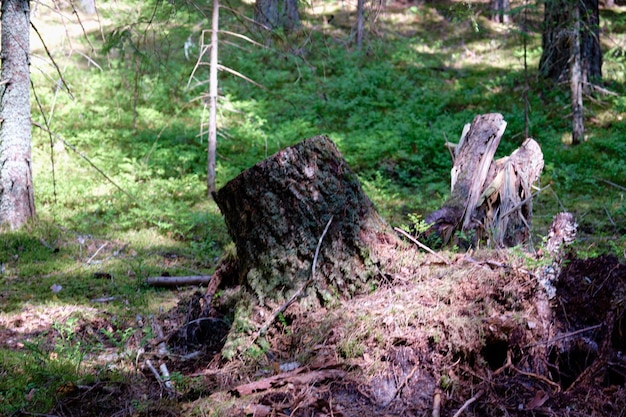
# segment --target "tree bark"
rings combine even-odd
[[[510,14],[510,5],[509,0],[491,0],[490,4],[491,12],[491,20],[495,22],[506,24],[509,23],[510,19],[509,12]]]
[[[364,7],[365,0],[357,0],[357,21],[356,36],[357,48],[361,48],[363,40],[364,24],[365,14]]]
[[[486,238],[494,247],[514,246],[523,242],[529,237],[529,230],[532,213],[532,200],[531,185],[538,179],[543,166],[543,156],[538,144],[533,139],[527,139],[511,156],[494,161],[493,159],[506,125],[501,114],[488,114],[476,116],[472,124],[465,126],[461,139],[454,152],[454,165],[451,172],[451,195],[440,209],[427,216],[425,220],[442,237],[444,244],[450,241],[455,232],[461,232],[471,238],[469,244],[474,244]]]
[[[251,288],[262,304],[269,300],[281,302],[288,298],[314,277],[306,291],[311,306],[370,290],[373,279],[384,269],[385,255],[393,252],[389,248],[399,244],[399,239],[380,217],[369,199],[363,192],[356,176],[350,169],[334,144],[327,137],[318,136],[281,151],[242,173],[217,192],[214,197],[224,216],[230,234],[236,246],[239,282]],[[322,243],[317,262],[317,276],[313,277],[311,273],[316,248],[320,241],[323,231],[331,216],[333,220]]]
[[[213,0],[212,29],[211,36],[211,40],[209,94],[209,127],[207,149],[207,185],[208,195],[212,195],[216,189],[215,183],[216,175],[216,157],[217,135],[217,112],[218,90],[218,42],[219,20],[219,0]]]
[[[573,18],[574,26],[571,34],[570,49],[570,85],[572,113],[572,145],[581,144],[584,140],[583,96],[583,81],[584,77],[582,69],[582,61],[580,43],[580,26],[581,26],[579,10],[574,4],[571,9]]]
[[[31,154],[31,142],[29,48],[30,15],[29,0],[2,0],[1,33],[2,67],[1,76],[0,121],[2,125],[0,132],[0,223],[8,224],[12,229],[18,228],[35,215],[34,194],[32,177]]]
[[[301,24],[300,17],[298,9],[297,0],[256,0],[254,15],[254,21],[264,29],[270,31],[280,28],[284,29],[286,32],[290,32],[298,28]]]
[[[565,81],[570,79],[570,33],[574,28],[574,17],[571,10],[577,8],[580,25],[579,29],[580,39],[582,78],[582,82],[584,86],[590,81],[599,80],[603,77],[601,72],[602,60],[599,37],[599,9],[598,0],[545,0],[544,5],[544,16],[542,42],[543,52],[540,60],[539,69],[540,74],[557,82]]]

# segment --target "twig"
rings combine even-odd
[[[105,242],[104,244],[100,246],[97,250],[90,258],[90,259],[85,263],[90,264],[92,261],[102,249],[108,245],[108,242]]]
[[[453,417],[458,417],[474,402],[481,397],[484,393],[482,390],[477,392],[478,393],[466,401],[460,409],[455,413]]]
[[[557,383],[541,375],[524,371],[521,370],[512,365],[511,364],[510,368],[522,375],[540,380],[541,381],[545,382],[545,383],[554,387],[557,393],[561,391],[561,386]]]
[[[148,368],[153,374],[159,383],[160,384],[164,383],[163,382],[163,381],[160,374],[159,373],[153,365],[149,359],[145,361],[145,364]]]
[[[396,398],[407,383],[413,376],[415,373],[419,365],[415,365],[407,376],[403,379],[402,383],[398,386],[392,398],[392,400]]]
[[[156,335],[158,343],[157,346],[157,355],[160,357],[167,356],[168,354],[167,348],[163,331],[160,325],[156,321],[153,316],[151,319],[151,325],[153,330]]]
[[[56,182],[56,175],[54,155],[54,141],[52,136],[48,118],[46,116],[44,111],[43,106],[38,96],[37,91],[33,82],[32,77],[30,81],[34,97],[45,124],[47,128],[50,142],[50,156],[52,172],[53,192],[53,196],[55,205],[57,201]]]
[[[81,152],[73,145],[67,141],[59,135],[53,132],[49,129],[45,128],[38,123],[32,122],[32,124],[42,130],[51,134],[56,138],[64,143],[64,145],[68,147],[77,154],[96,170],[100,174],[109,182],[129,197],[134,201],[136,201],[135,197],[125,190],[115,182],[105,173],[98,167],[85,155]]]
[[[605,183],[614,187],[622,191],[626,191],[626,187],[624,187],[620,185],[605,179],[597,177],[594,177],[595,179]]]
[[[160,369],[165,387],[169,390],[173,390],[173,386],[170,375],[169,371],[165,363],[160,364]]]
[[[318,256],[322,242],[333,220],[333,216],[331,216],[327,223],[325,228],[318,242],[314,256],[312,267],[311,275],[310,279],[303,284],[291,297],[291,298],[272,314],[260,329],[254,334],[250,344],[251,346],[258,338],[258,337],[265,333],[278,316],[286,310],[305,290],[314,280]]]
[[[74,98],[73,94],[68,84],[65,79],[61,70],[54,59],[48,48],[46,43],[37,28],[31,20],[31,26],[39,38],[49,59],[50,59],[58,74],[62,83],[71,99],[73,100]]]
[[[394,230],[402,234],[416,244],[421,248],[434,255],[446,264],[450,266],[450,262],[434,251],[425,245],[420,242],[412,236],[400,228],[394,226]]]
[[[524,349],[531,347],[534,347],[539,345],[546,344],[550,345],[557,341],[561,340],[583,333],[597,329],[602,327],[603,324],[596,324],[598,325],[591,326],[571,332],[560,335],[546,341],[541,341],[537,342],[524,346]]]

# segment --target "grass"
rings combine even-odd
[[[210,274],[230,239],[217,207],[205,197],[206,139],[197,136],[204,109],[197,99],[205,88],[185,89],[197,56],[186,59],[182,47],[187,38],[197,39],[200,27],[208,27],[209,9],[154,2],[134,3],[101,4],[101,27],[93,16],[83,16],[85,35],[76,21],[69,25],[75,35],[51,49],[72,94],[57,86],[60,74],[42,58],[46,53],[35,45],[32,74],[37,97],[32,118],[39,126],[49,126],[56,136],[35,128],[33,139],[34,173],[38,219],[17,232],[3,232],[0,242],[0,307],[8,330],[12,315],[29,309],[75,306],[103,310],[123,322],[117,343],[124,345],[124,328],[138,315],[146,317],[174,305],[176,295],[146,287],[142,282],[151,275]],[[409,214],[423,216],[439,207],[448,195],[451,161],[443,146],[445,139],[456,142],[463,128],[478,113],[501,111],[508,123],[499,154],[508,154],[524,140],[524,77],[520,28],[491,24],[479,12],[484,5],[473,4],[472,9],[426,4],[386,10],[377,21],[360,51],[349,42],[349,28],[322,24],[323,17],[338,12],[334,3],[320,2],[305,8],[304,29],[291,37],[277,36],[265,49],[227,38],[220,49],[222,64],[239,71],[264,87],[260,88],[221,71],[218,160],[218,187],[270,154],[312,135],[327,134],[335,141],[382,214],[394,225],[410,223]],[[540,11],[534,9],[528,35],[530,131],[542,146],[546,163],[535,205],[535,242],[540,242],[554,214],[564,209],[576,213],[582,237],[576,247],[583,256],[610,252],[622,257],[626,241],[626,207],[624,202],[626,107],[623,9],[602,12],[605,86],[618,95],[595,94],[586,101],[587,142],[574,148],[562,144],[570,129],[567,90],[535,77],[540,52]],[[60,385],[104,377],[88,361],[89,348],[70,336],[74,324],[65,318],[34,335],[21,350],[0,347],[0,415],[23,408],[47,412]],[[40,9],[34,23],[53,32],[62,27],[58,14]],[[252,35],[237,17],[223,9],[222,28]],[[358,356],[362,341],[356,336],[343,342],[344,356]],[[95,304],[91,299],[116,297],[108,304]],[[121,370],[107,370],[107,378],[124,376]],[[242,3],[235,7],[250,13],[250,6]],[[198,79],[204,80],[209,72],[197,72]]]

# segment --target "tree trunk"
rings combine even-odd
[[[29,51],[30,12],[28,0],[2,0],[1,33],[2,66],[0,87],[2,91],[0,102],[0,121],[2,125],[0,132],[0,223],[8,224],[12,229],[18,228],[35,215],[34,194],[32,178],[31,155],[31,141]]]
[[[388,247],[398,245],[399,240],[390,228],[379,216],[370,200],[363,192],[358,180],[334,145],[327,137],[321,136],[308,139],[276,154],[240,174],[216,193],[215,199],[223,214],[230,234],[236,246],[237,265],[239,282],[249,286],[262,304],[269,300],[280,302],[290,297],[311,279],[315,278],[307,291],[310,306],[370,290],[372,282],[384,267],[386,256],[392,252]],[[312,267],[316,250],[326,224],[333,218],[321,245],[317,262],[317,277],[312,277]]]
[[[510,5],[509,0],[491,0],[490,6],[491,10],[491,20],[495,22],[507,24],[510,20],[509,14],[510,12]]]
[[[216,166],[217,127],[217,112],[218,90],[218,42],[219,20],[219,0],[213,0],[212,28],[211,37],[210,69],[209,92],[209,127],[207,149],[207,188],[209,196],[215,192]]]
[[[361,49],[363,39],[364,25],[365,14],[364,10],[365,6],[364,7],[365,0],[357,0],[357,22],[356,35],[357,47]]]
[[[254,21],[264,29],[270,31],[281,28],[288,32],[292,31],[299,27],[301,23],[298,9],[297,0],[256,0],[254,15]]]
[[[599,38],[599,11],[598,0],[546,0],[545,4],[542,43],[543,50],[539,66],[540,74],[557,82],[562,82],[570,79],[570,33],[574,28],[574,16],[571,12],[573,8],[577,8],[580,24],[580,40],[582,75],[582,82],[585,86],[589,81],[600,80],[602,76],[601,72],[602,60]],[[570,7],[572,1],[576,2]]]
[[[288,32],[292,32],[301,26],[301,22],[298,7],[298,0],[284,0],[285,4],[285,11],[283,19],[283,25],[284,29]]]
[[[522,146],[508,157],[494,161],[493,158],[507,124],[500,114],[477,115],[471,125],[466,125],[459,143],[455,148],[454,163],[451,173],[451,194],[442,208],[427,216],[425,221],[433,225],[431,229],[439,233],[445,243],[450,241],[455,232],[459,231],[466,236],[470,234],[471,245],[487,238],[494,247],[514,246],[523,242],[529,237],[529,230],[532,213],[532,202],[531,185],[538,179],[543,166],[543,157],[538,144],[533,139],[527,139]]]
[[[578,7],[572,6],[572,12],[574,27],[571,34],[570,49],[570,85],[571,95],[572,117],[572,145],[581,144],[584,140],[583,96],[583,81],[584,77],[582,73],[580,39],[580,27],[581,25]]]

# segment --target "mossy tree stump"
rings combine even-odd
[[[373,281],[380,272],[380,264],[389,245],[397,245],[398,238],[378,214],[369,198],[365,195],[356,176],[348,166],[335,145],[327,136],[317,136],[285,149],[243,172],[217,192],[214,197],[225,218],[229,233],[236,245],[236,266],[239,282],[250,287],[262,305],[268,301],[279,302],[288,298],[301,288],[311,277],[314,255],[324,229],[332,215],[332,222],[322,242],[318,256],[316,277],[307,289],[308,301],[316,304],[370,290]]]

